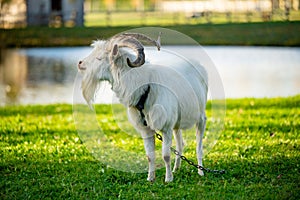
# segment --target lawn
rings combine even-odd
[[[205,24],[183,25],[168,26],[158,25],[161,27],[181,32],[192,38],[200,44],[203,45],[247,45],[270,46],[300,46],[300,39],[299,35],[300,29],[300,21],[295,21],[291,22],[273,22],[239,23],[217,24]],[[30,27],[22,29],[0,29],[1,48],[14,47],[35,47],[64,46],[89,46],[93,40],[102,39],[106,39],[121,32],[140,27],[141,26],[120,26],[118,27],[80,27],[68,28]],[[164,41],[163,35],[162,38],[163,45],[165,45]]]
[[[0,107],[0,146],[1,150],[0,159],[0,199],[7,199],[166,199],[300,199],[300,138],[299,134],[300,126],[300,96],[284,98],[262,99],[238,99],[226,101],[227,108],[225,126],[216,145],[204,158],[204,166],[215,169],[225,169],[226,173],[222,175],[207,174],[203,177],[198,177],[196,169],[184,162],[182,168],[174,174],[174,181],[168,184],[164,183],[164,168],[158,169],[156,180],[153,184],[146,181],[147,173],[136,173],[124,172],[111,168],[96,160],[87,149],[75,127],[72,106],[63,104],[51,105],[12,106]],[[118,138],[123,138],[120,142],[126,142],[126,138],[116,123],[110,105],[96,105],[97,120],[101,122],[110,141],[120,146]],[[195,160],[194,147],[187,147],[184,153],[191,159]],[[128,148],[137,151],[144,151],[133,146]]]
[[[262,12],[233,12],[229,13],[219,12],[197,12],[193,13],[177,12],[160,12],[162,11],[140,12],[127,10],[121,11],[109,12],[102,10],[104,11],[89,12],[85,12],[84,21],[85,26],[89,27],[102,26],[108,26],[112,27],[121,26],[171,26],[184,25],[207,24],[216,24],[237,23],[260,22],[271,22],[286,21],[285,11],[279,10],[274,11],[273,16],[269,15],[272,13]],[[291,21],[300,21],[300,11],[293,10],[290,14],[289,19]],[[268,15],[271,18],[268,20]]]

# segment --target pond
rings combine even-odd
[[[74,82],[77,72],[77,65],[78,61],[88,55],[92,48],[89,47],[66,47],[64,48],[41,48],[7,49],[1,51],[0,80],[0,105],[15,104],[38,104],[61,103],[72,103]],[[259,97],[267,97],[288,96],[300,94],[300,48],[296,47],[259,47],[219,46],[203,46],[205,51],[214,64],[222,80],[225,92],[226,98]],[[97,98],[97,103],[110,103],[112,98],[112,93],[110,90],[110,86],[106,85],[104,94]],[[168,48],[180,48],[182,52],[187,53],[196,58],[194,47],[186,46]]]

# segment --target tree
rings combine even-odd
[[[10,0],[0,0],[0,7],[1,11],[2,9],[6,3],[7,4],[8,4],[12,1]]]

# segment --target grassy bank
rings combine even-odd
[[[175,174],[174,183],[164,184],[164,168],[157,170],[157,180],[152,184],[147,182],[145,173],[138,174],[122,172],[109,168],[95,160],[86,149],[79,137],[74,124],[71,105],[60,105],[0,107],[0,146],[1,150],[0,159],[0,199],[146,199],[299,199],[300,179],[300,138],[299,133],[300,127],[299,112],[300,96],[286,98],[264,99],[247,99],[227,100],[227,111],[225,127],[214,149],[205,156],[204,164],[209,168],[226,169],[226,174],[222,175],[207,174],[203,177],[198,176],[195,169],[183,162],[182,169]],[[98,119],[106,124],[106,133],[117,137],[121,132],[113,119],[110,106],[100,105],[96,107]],[[193,148],[187,148],[185,154],[194,159],[195,154]]]
[[[164,27],[167,28],[179,31],[191,37],[202,45],[256,45],[279,46],[300,46],[300,39],[299,35],[300,29],[300,21],[295,21],[293,22],[277,22],[255,23],[245,23],[237,24],[233,23],[225,24],[210,24],[188,25],[168,26]],[[113,35],[137,27],[127,27],[99,27],[95,28],[91,27],[83,28],[63,28],[33,27],[22,29],[0,30],[1,47],[35,47],[39,46],[43,47],[50,46],[78,46],[89,45],[92,40],[107,38]]]
[[[215,24],[234,23],[262,22],[271,21],[285,21],[286,17],[283,10],[272,13],[271,19],[268,19],[268,13],[256,12],[234,12],[230,13],[218,12],[194,13],[194,16],[192,13],[178,12],[160,12],[162,11],[142,12],[130,11],[130,9],[126,10],[113,12],[98,11],[94,12],[85,12],[84,20],[87,27],[94,26],[122,26],[126,25],[135,26],[155,26],[159,25],[164,26],[189,24],[190,25],[211,23]],[[289,21],[300,21],[300,11],[296,11],[292,10],[289,17]]]

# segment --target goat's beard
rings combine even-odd
[[[88,104],[90,108],[92,108],[92,104],[96,95],[98,89],[100,85],[100,82],[97,77],[96,74],[91,71],[84,74],[83,77],[81,86],[82,92],[84,98]]]

